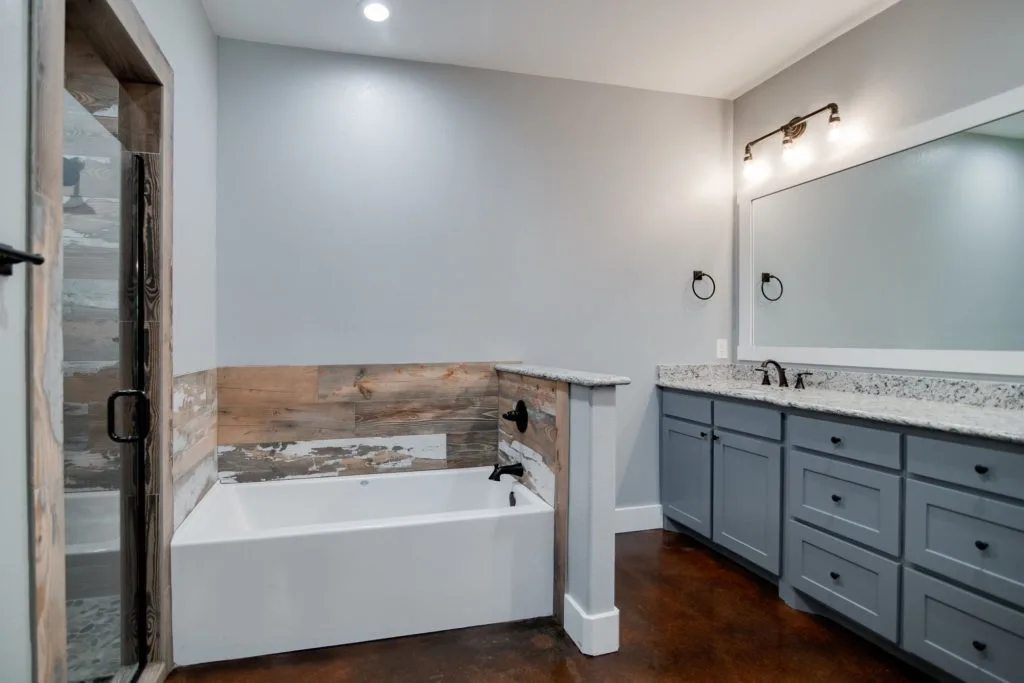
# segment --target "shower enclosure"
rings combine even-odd
[[[36,586],[37,600],[50,597],[61,582],[62,606],[47,602],[37,612],[36,632],[53,636],[65,625],[67,638],[39,639],[36,646],[37,680],[59,680],[50,675],[66,664],[68,681],[132,682],[167,665],[163,604],[168,600],[167,551],[169,541],[168,438],[170,347],[169,197],[164,180],[169,180],[170,69],[130,0],[35,0],[41,23],[34,27],[42,56],[53,22],[46,24],[47,8],[63,17],[63,91],[59,102],[62,135],[42,144],[36,131],[35,163],[53,162],[38,146],[60,142],[60,223],[45,216],[35,231],[59,228],[59,246],[50,249],[60,285],[47,287],[60,302],[60,318],[47,323],[62,339],[63,419],[62,469],[64,541],[45,548],[46,535],[37,538],[36,573],[52,583]],[[44,81],[53,74],[37,68],[36,107],[56,106],[57,98]]]
[[[118,140],[120,84],[95,54],[85,37],[69,26],[66,37],[63,180],[66,191],[63,206],[64,456],[68,649],[69,681],[88,681],[134,671],[142,660],[139,608],[145,603],[137,590],[146,583],[137,555],[144,546],[145,512],[142,503],[143,446],[148,430],[148,399],[146,391],[142,288],[145,277],[139,205],[142,162]]]

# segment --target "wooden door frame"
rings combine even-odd
[[[153,162],[141,206],[148,273],[145,288],[145,312],[150,341],[145,358],[152,409],[150,437],[146,449],[145,508],[148,529],[144,556],[147,576],[145,616],[148,665],[141,680],[160,681],[172,667],[169,541],[173,523],[170,459],[172,370],[171,311],[173,71],[131,0],[28,0],[30,9],[29,249],[44,256],[46,263],[29,271],[28,359],[30,512],[33,561],[32,600],[33,665],[35,683],[64,683],[67,679],[67,655],[63,454],[62,279],[61,246],[63,222],[62,193],[62,162],[65,25],[70,22],[86,36],[110,71],[122,82],[118,136],[126,152],[143,153]]]

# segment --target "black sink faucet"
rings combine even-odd
[[[760,368],[763,369],[767,372],[769,366],[774,365],[777,371],[779,383],[778,384],[779,387],[788,387],[789,385],[784,368],[775,360],[768,359],[761,364]],[[768,379],[768,375],[766,374],[765,378]],[[770,384],[770,380],[766,383]]]
[[[509,465],[505,465],[495,464],[492,473],[489,475],[488,479],[492,481],[500,481],[501,475],[508,475],[521,478],[525,475],[525,469],[521,462]]]

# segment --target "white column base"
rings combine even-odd
[[[616,652],[619,648],[619,611],[616,607],[609,611],[593,615],[586,614],[571,596],[567,594],[564,597],[564,629],[583,654],[595,656]]]
[[[658,504],[634,506],[616,508],[615,515],[616,534],[657,529],[662,529],[663,521],[662,505]]]

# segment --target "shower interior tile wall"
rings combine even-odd
[[[64,94],[64,154],[83,163],[79,192],[86,201],[75,209],[65,208],[62,237],[63,245],[64,437],[65,487],[70,490],[118,490],[121,484],[120,446],[109,439],[106,430],[106,399],[120,384],[119,310],[120,238],[120,183],[121,145],[103,122],[116,130],[117,110],[103,111],[104,103],[93,114],[69,94]],[[65,191],[65,201],[70,197],[72,190],[69,186]]]
[[[317,476],[339,476],[490,465],[497,459],[498,382],[493,363],[279,366],[219,368],[218,376],[218,464],[221,482],[236,483]]]

